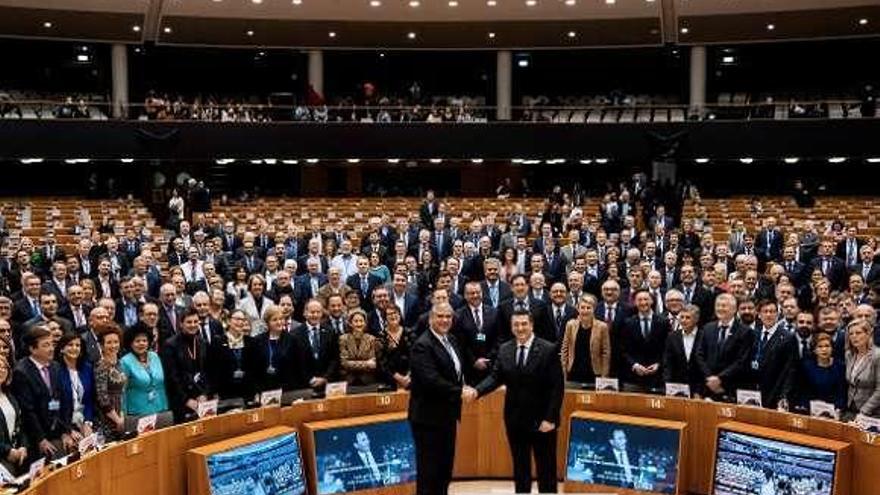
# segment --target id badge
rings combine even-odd
[[[48,403],[48,410],[54,412],[56,412],[60,410],[60,402],[57,400],[50,400]]]
[[[233,378],[237,380],[242,380],[245,374],[243,370],[235,370],[233,373]]]
[[[486,334],[482,333],[478,333],[476,337],[477,342],[485,342],[486,340]]]
[[[758,371],[759,369],[759,364],[757,360],[753,360],[751,364],[751,366],[754,371]]]
[[[155,390],[150,390],[149,392],[148,390],[147,398],[149,402],[153,402],[156,400],[157,396],[157,395]]]
[[[276,374],[276,370],[273,366],[269,366],[268,368],[267,366],[266,373],[269,375],[274,375]]]

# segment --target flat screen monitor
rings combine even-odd
[[[294,432],[266,439],[209,455],[206,459],[210,487],[212,495],[304,495],[306,491],[306,481],[301,460],[300,444],[298,435]]]
[[[730,430],[718,429],[714,474],[714,495],[784,495],[793,494],[816,495],[833,495],[837,457],[836,451]]]
[[[678,494],[678,479],[682,434],[685,424],[651,419],[607,414],[576,412],[571,417],[566,474],[566,481],[579,484],[612,487],[647,493]]]
[[[314,463],[315,495],[321,495],[383,489],[415,482],[416,472],[415,450],[412,434],[404,413],[353,418],[305,424],[305,431],[310,433]]]

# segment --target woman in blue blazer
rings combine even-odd
[[[73,428],[73,434],[76,440],[77,435],[84,437],[91,434],[95,408],[95,383],[93,370],[83,352],[82,340],[78,334],[66,334],[59,340],[56,350],[57,355],[56,359],[62,367],[59,383],[62,392],[60,400],[60,408],[62,416],[68,419]]]

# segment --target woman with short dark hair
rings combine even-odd
[[[100,412],[96,418],[97,430],[104,435],[105,441],[112,441],[120,438],[125,428],[122,405],[122,396],[128,379],[120,367],[118,357],[121,346],[122,333],[118,325],[114,323],[110,323],[98,329],[97,335],[102,357],[98,363],[95,373],[96,402]]]
[[[126,348],[130,351],[120,361],[119,366],[126,377],[126,384],[123,397],[122,410],[125,418],[126,430],[135,430],[138,417],[154,414],[166,416],[166,423],[171,423],[170,412],[165,386],[165,374],[159,355],[153,351],[155,334],[148,326],[136,325],[130,329],[126,335]]]

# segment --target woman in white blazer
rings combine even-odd
[[[847,326],[846,375],[848,386],[847,406],[844,419],[851,419],[860,414],[871,417],[880,417],[880,348],[874,346],[873,334],[874,330],[872,325],[866,319],[856,319]]]
[[[249,319],[251,324],[251,336],[256,336],[267,331],[264,317],[268,309],[274,306],[273,301],[265,296],[266,284],[265,280],[260,274],[252,274],[248,280],[248,290],[247,296],[238,302],[237,308],[245,312]]]

